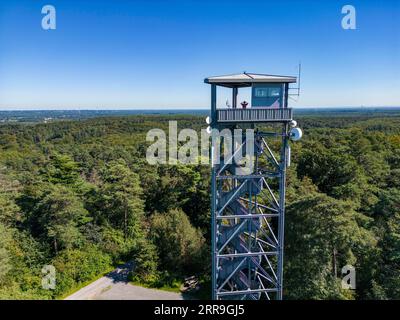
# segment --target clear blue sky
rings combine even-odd
[[[246,71],[251,72],[296,75],[298,61],[303,61],[302,94],[295,106],[400,106],[400,0],[346,0],[230,1],[186,0],[182,1],[62,0],[29,1],[25,0],[1,0],[0,5],[0,109],[97,108],[183,108],[207,107],[209,103],[209,87],[202,81],[207,76]],[[41,7],[47,4],[53,4],[57,11],[57,30],[44,31],[41,27]],[[341,25],[341,7],[350,3],[357,9],[357,30],[342,30]]]

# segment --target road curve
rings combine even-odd
[[[183,300],[182,294],[160,290],[146,288],[133,285],[128,282],[128,277],[129,271],[132,267],[130,263],[119,267],[105,276],[95,281],[67,297],[64,300]]]

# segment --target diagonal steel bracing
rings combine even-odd
[[[240,165],[235,163],[233,155],[228,161],[213,165],[212,184],[213,250],[213,299],[282,299],[283,239],[284,206],[287,135],[287,125],[283,123],[283,132],[275,134],[254,133],[254,153],[253,157],[254,165],[253,170],[246,175],[235,175],[236,170]],[[269,139],[277,139],[281,139],[280,150],[274,152],[269,143]],[[234,152],[243,152],[246,141],[242,142]],[[274,188],[270,185],[279,186]]]

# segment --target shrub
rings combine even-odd
[[[169,271],[181,274],[186,273],[194,273],[202,271],[204,268],[204,255],[206,252],[205,241],[199,229],[194,228],[191,224],[186,214],[182,210],[174,209],[165,214],[155,214],[151,219],[150,235],[158,249],[162,267]]]
[[[148,284],[154,283],[158,278],[158,274],[157,270],[158,264],[158,260],[157,251],[155,245],[149,241],[143,238],[138,241],[134,250],[134,269],[131,278],[133,281],[137,281],[142,282]]]
[[[67,249],[62,252],[53,260],[53,264],[56,269],[56,289],[55,291],[56,295],[60,295],[70,290],[75,286],[79,284],[93,279],[97,276],[109,270],[112,264],[111,257],[99,250],[96,246],[90,245],[81,250],[73,249]]]

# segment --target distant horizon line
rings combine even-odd
[[[182,108],[178,107],[174,108],[121,108],[106,108],[87,107],[85,108],[76,107],[72,108],[6,108],[4,109],[0,108],[0,112],[37,111],[177,111],[181,110],[183,111],[187,110],[200,111],[205,111],[210,109],[210,107],[202,107],[190,108],[192,107]],[[396,106],[328,106],[318,106],[296,107],[297,106],[291,108],[295,109],[345,109],[379,109],[400,108],[400,105]]]

